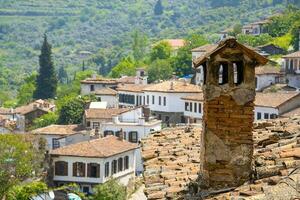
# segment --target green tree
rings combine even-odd
[[[48,126],[52,124],[56,124],[58,121],[58,114],[55,112],[50,112],[46,114],[45,114],[38,118],[34,119],[32,129],[35,129]]]
[[[176,75],[180,76],[187,75],[193,73],[192,68],[192,58],[191,51],[192,49],[197,47],[202,46],[208,43],[208,42],[204,36],[196,34],[193,34],[186,38],[186,42],[185,46],[179,49],[176,56],[172,59],[172,65],[173,69],[176,73]]]
[[[34,196],[42,193],[47,192],[48,188],[46,184],[42,182],[36,181],[38,182],[32,182],[27,184],[15,186],[9,190],[8,194],[7,195],[7,200],[27,200]]]
[[[115,179],[111,179],[103,184],[101,184],[95,187],[94,190],[95,194],[94,192],[93,199],[96,200],[125,200],[127,196],[126,187],[117,182]]]
[[[291,32],[292,32],[292,44],[295,51],[299,51],[300,49],[299,45],[300,29],[300,22],[297,22],[294,26]]]
[[[112,68],[111,75],[114,78],[118,78],[122,76],[123,75],[133,76],[134,75],[136,71],[136,67],[135,67],[134,63],[130,57],[125,57],[127,58],[123,58],[116,66]]]
[[[132,36],[133,40],[132,47],[133,55],[135,62],[139,62],[140,61],[144,58],[146,54],[147,40],[147,36],[144,34],[136,30],[134,32]]]
[[[148,67],[148,72],[149,82],[153,82],[157,80],[166,80],[171,78],[173,73],[173,70],[169,61],[165,59],[163,60],[158,59],[151,63]]]
[[[171,47],[168,42],[164,41],[160,42],[153,47],[150,53],[150,60],[153,61],[157,59],[166,59],[170,58],[172,49],[171,48]]]
[[[43,99],[54,98],[56,94],[57,83],[57,79],[54,67],[52,60],[52,56],[51,45],[48,43],[46,33],[44,36],[44,41],[41,49],[41,53],[39,57],[39,64],[40,66],[39,73],[36,80],[36,89],[34,93],[34,99]]]
[[[262,45],[267,44],[273,41],[273,38],[268,34],[262,34],[258,36],[250,35],[240,34],[237,36],[237,40],[242,43],[250,46],[254,47]]]
[[[33,176],[34,172],[37,173],[42,159],[40,155],[44,154],[42,152],[38,153],[38,151],[34,148],[33,143],[35,143],[33,139],[28,136],[24,135],[17,134],[0,134],[0,195],[0,200],[6,195],[10,188],[16,185],[22,181]]]
[[[64,67],[61,66],[58,71],[58,79],[60,83],[64,84],[68,82],[68,77],[67,73],[64,68]]]
[[[239,24],[235,24],[233,27],[233,29],[231,33],[230,34],[235,37],[237,36],[237,35],[242,33],[242,24],[238,23]]]
[[[17,104],[19,105],[23,105],[28,103],[32,101],[33,99],[33,94],[36,88],[36,83],[37,73],[34,73],[29,76],[30,77],[25,78],[25,81],[23,85],[19,88],[17,96]]]
[[[154,8],[154,14],[157,15],[162,15],[163,13],[164,8],[162,4],[162,1],[160,0],[158,0],[155,5]]]

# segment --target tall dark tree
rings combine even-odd
[[[54,98],[56,94],[57,84],[58,81],[56,75],[53,62],[52,60],[52,56],[51,45],[48,43],[46,33],[44,36],[44,41],[41,49],[41,53],[39,57],[39,63],[40,67],[39,69],[39,73],[36,80],[36,89],[33,96],[36,99],[43,99]]]
[[[159,15],[163,14],[163,8],[164,10],[162,3],[162,1],[160,0],[158,0],[156,4],[155,3],[154,12],[155,15]]]
[[[68,79],[68,75],[64,68],[64,67],[61,66],[58,71],[58,78],[59,82],[65,84],[63,83],[67,83]]]

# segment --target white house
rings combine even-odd
[[[242,27],[242,33],[244,34],[259,35],[265,33],[266,31],[264,27],[265,25],[269,23],[269,20],[262,20],[264,21],[259,21],[245,25]]]
[[[134,143],[139,143],[142,139],[146,137],[152,132],[161,130],[162,125],[160,120],[157,120],[148,116],[150,113],[147,109],[140,107],[135,108],[135,109],[113,116],[113,120],[111,122],[107,122],[101,123],[99,130],[104,136],[110,135],[114,135],[119,137],[121,133],[124,140]],[[143,170],[143,164],[140,152],[140,149],[138,149],[136,159],[136,169],[137,173],[141,173]],[[146,114],[147,110],[149,114]]]
[[[182,98],[184,101],[184,115],[186,119],[186,122],[190,124],[191,123],[200,123],[202,122],[203,112],[203,104],[204,100],[203,97],[203,93],[199,93],[201,94],[194,95],[190,95]]]
[[[99,89],[94,91],[92,94],[94,94],[96,97],[98,101],[103,102],[107,102],[107,107],[109,108],[118,107],[118,98],[117,91],[107,87],[105,88]]]
[[[85,130],[83,126],[79,125],[49,125],[49,126],[36,129],[32,131],[31,132],[36,136],[44,138],[47,142],[47,148],[45,149],[49,150],[76,143],[88,140],[90,139],[90,135],[88,131]]]
[[[181,98],[190,95],[194,95],[202,93],[202,91],[200,87],[196,85],[190,84],[185,81],[167,81],[160,83],[156,84],[143,89],[145,98],[145,105],[149,106],[151,113],[157,117],[160,120],[167,124],[185,123],[184,111],[184,100]]]
[[[300,88],[300,51],[298,51],[284,56],[283,57],[283,63],[282,67],[283,71],[285,71],[288,87],[289,86],[296,88]]]
[[[95,76],[91,77],[93,78],[88,78],[80,82],[81,84],[81,94],[83,95],[87,95],[93,93],[98,90],[105,88],[110,88],[114,89],[117,87],[118,83],[116,79],[110,79],[98,78]]]
[[[264,66],[260,66],[255,68],[255,77],[256,91],[261,91],[266,88],[272,85],[279,83],[281,74],[280,73],[280,69],[270,65],[266,65]]]
[[[143,105],[147,104],[146,103],[145,95],[143,90],[152,85],[142,85],[132,84],[128,84],[126,85],[119,85],[117,89],[118,93],[119,104],[120,106],[131,107]]]
[[[53,181],[56,186],[60,186],[69,183],[74,183],[78,184],[84,193],[93,193],[93,187],[99,184],[103,183],[112,178],[118,179],[120,183],[127,185],[130,179],[135,176],[135,164],[137,144],[127,142],[121,138],[118,138],[114,136],[108,136],[108,137],[91,140],[70,145],[53,150],[50,152],[52,163],[51,162],[53,177]]]
[[[285,92],[267,93],[263,93],[257,92],[254,104],[255,104],[255,120],[268,119],[273,119],[283,115],[286,113],[291,111],[300,106],[300,93],[298,92]]]

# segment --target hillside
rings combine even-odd
[[[76,70],[81,69],[82,57],[78,54],[82,51],[88,51],[105,57],[108,67],[114,66],[122,56],[129,53],[131,46],[131,36],[134,30],[142,31],[148,36],[150,41],[156,41],[162,38],[170,38],[183,37],[192,32],[205,34],[211,38],[215,38],[211,34],[231,26],[237,23],[245,23],[261,19],[282,10],[287,1],[279,0],[242,0],[238,2],[234,0],[214,0],[210,1],[204,0],[163,0],[163,15],[154,15],[154,8],[157,0],[75,0],[0,0],[0,90],[16,89],[26,76],[38,68],[38,56],[43,34],[46,32],[53,47],[54,59],[56,68],[63,66],[69,74],[73,75]],[[103,63],[94,63],[90,62],[87,67],[98,71]]]

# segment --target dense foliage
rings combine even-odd
[[[47,191],[48,189],[47,185],[45,183],[41,182],[32,182],[30,183],[21,185],[17,185],[10,189],[7,195],[7,200],[27,200],[31,198],[29,197],[37,196],[35,195],[41,194]]]
[[[245,24],[271,15],[284,8],[286,1],[274,0],[245,0],[241,1],[225,0],[215,0],[211,1],[203,0],[170,1],[164,0],[102,0],[80,0],[76,1],[70,0],[42,0],[28,1],[22,0],[14,1],[0,0],[1,9],[0,30],[0,89],[10,96],[15,95],[14,91],[23,83],[24,77],[28,77],[32,71],[38,71],[38,57],[42,35],[46,32],[53,47],[53,59],[58,71],[65,70],[70,80],[74,77],[75,72],[80,71],[82,67],[82,60],[87,60],[85,69],[91,69],[105,75],[109,73],[112,67],[116,65],[120,59],[132,53],[132,35],[137,31],[148,36],[150,44],[165,38],[182,38],[192,32],[209,35],[209,39],[216,38],[211,34],[238,24]],[[140,55],[135,53],[134,59],[139,59]],[[86,50],[91,54],[82,54]],[[62,82],[64,76],[59,76]]]
[[[55,70],[54,65],[52,60],[52,56],[51,45],[48,43],[46,34],[45,36],[44,34],[44,41],[41,50],[41,54],[39,57],[39,63],[40,67],[38,75],[36,79],[36,90],[34,91],[33,98],[36,99],[45,99],[54,98],[56,95],[57,83],[57,79]]]
[[[42,160],[41,156],[45,152],[38,152],[34,147],[34,141],[28,136],[22,135],[4,134],[0,135],[0,195],[0,199],[2,199],[4,195],[8,192],[10,188],[24,180],[31,177],[35,174],[37,174]]]
[[[117,180],[113,179],[112,179],[102,184],[101,184],[95,187],[94,190],[93,200],[125,200],[127,195],[126,191],[126,187],[120,184]]]

